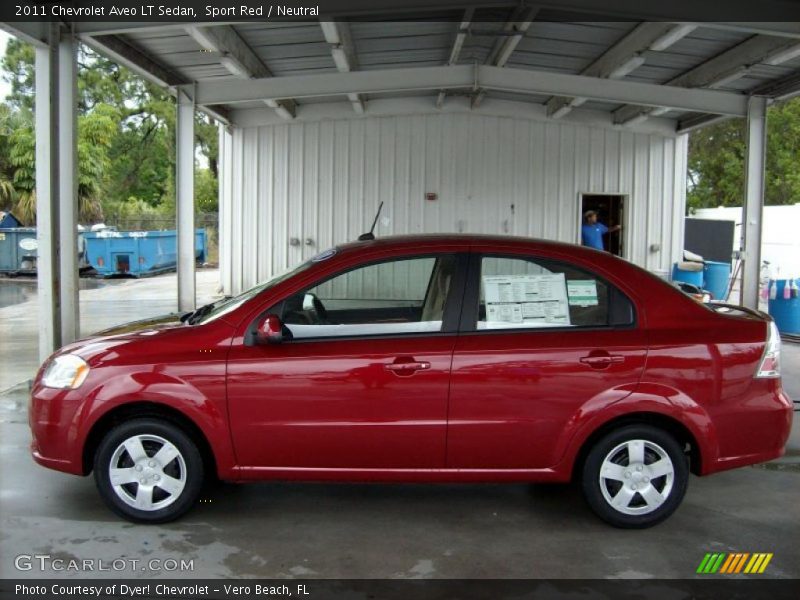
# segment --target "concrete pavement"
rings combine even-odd
[[[81,333],[86,335],[129,321],[151,317],[175,311],[177,304],[177,277],[172,273],[141,279],[111,279],[107,280],[81,279],[80,303]],[[0,393],[34,376],[39,364],[38,349],[38,305],[36,291],[36,279],[0,279],[0,300],[7,300],[0,305]],[[197,294],[198,306],[209,302],[218,297],[219,276],[218,270],[197,270]]]

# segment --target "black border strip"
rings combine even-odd
[[[147,600],[159,599],[238,600],[256,597],[256,586],[285,586],[292,594],[280,596],[313,600],[337,598],[382,600],[443,599],[513,598],[533,600],[583,598],[617,600],[671,600],[675,599],[712,600],[795,600],[800,592],[800,579],[780,580],[710,576],[696,579],[604,580],[515,580],[509,579],[473,580],[469,579],[387,580],[383,579],[357,580],[254,580],[168,580],[150,579],[128,580],[93,580],[73,579],[3,580],[0,584],[0,599],[81,600],[88,598]],[[101,595],[87,593],[53,593],[53,590],[67,590],[78,587],[101,588]],[[250,593],[226,593],[225,585],[248,586]],[[19,593],[17,585],[38,586],[44,593]],[[163,593],[160,586],[188,590],[193,589],[195,593]],[[119,593],[133,588],[137,588],[139,593]],[[279,597],[261,594],[260,598]]]
[[[11,22],[37,21],[88,22],[170,22],[177,23],[281,20],[310,22],[322,19],[344,18],[369,21],[400,20],[438,21],[443,20],[460,21],[466,8],[471,7],[476,11],[473,22],[506,22],[521,9],[536,7],[540,9],[537,19],[553,21],[674,21],[767,22],[800,21],[800,3],[793,0],[725,0],[671,0],[667,3],[648,0],[328,0],[285,0],[273,3],[268,0],[233,0],[229,2],[210,0],[4,0],[0,5],[0,20]],[[210,17],[205,7],[226,7],[232,10]],[[112,14],[112,5],[119,9]]]

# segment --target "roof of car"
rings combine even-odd
[[[596,250],[585,248],[574,244],[534,238],[506,235],[471,234],[441,233],[439,234],[417,234],[377,237],[373,240],[355,241],[343,244],[338,247],[342,250],[354,250],[367,248],[384,247],[430,246],[465,245],[496,245],[500,246],[523,245],[532,248],[536,247],[567,251],[577,251],[597,252]]]

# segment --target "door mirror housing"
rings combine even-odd
[[[274,314],[267,314],[257,326],[255,339],[258,344],[277,344],[284,341],[284,325],[279,317]]]

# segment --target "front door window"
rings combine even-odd
[[[442,328],[446,299],[456,270],[456,258],[452,254],[435,257],[422,257],[381,262],[347,271],[285,300],[281,310],[281,317],[295,339],[409,334],[439,332]]]

